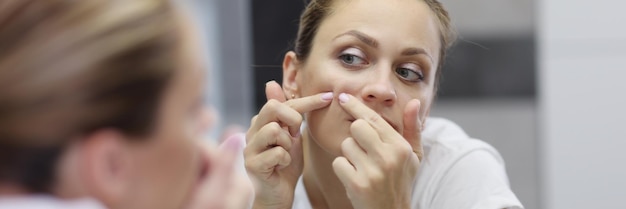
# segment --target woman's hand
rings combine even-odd
[[[240,164],[236,163],[237,159],[241,154],[244,143],[243,134],[236,134],[224,140],[218,150],[214,145],[201,142],[202,151],[201,152],[205,168],[204,173],[200,178],[199,182],[186,209],[245,209],[249,208],[251,197],[253,193],[253,188],[249,180],[242,171],[236,171]]]
[[[269,82],[266,86],[266,94],[269,101],[263,106],[258,115],[254,116],[251,122],[251,126],[246,135],[247,145],[244,151],[245,166],[256,187],[256,193],[253,208],[291,208],[292,206],[295,186],[303,168],[302,149],[300,134],[300,127],[303,119],[301,114],[325,107],[331,103],[333,97],[332,93],[325,93],[286,101],[281,87],[275,82]]]
[[[339,98],[341,106],[356,119],[350,127],[351,136],[343,141],[341,145],[343,156],[336,158],[333,162],[333,167],[336,174],[345,187],[353,207],[361,209],[370,208],[410,208],[411,193],[423,153],[421,145],[421,123],[418,115],[420,103],[416,99],[409,102],[405,108],[403,119],[403,134],[401,135],[377,113],[349,94],[341,94]]]

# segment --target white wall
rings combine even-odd
[[[606,0],[587,1],[555,0],[537,1],[540,14],[538,19],[540,104],[540,153],[543,204],[543,208],[555,209],[568,208],[624,208],[626,193],[626,137],[623,130],[626,130],[626,49],[626,2]]]

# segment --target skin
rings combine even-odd
[[[190,209],[211,208],[246,208],[251,189],[249,182],[244,176],[235,173],[234,160],[242,147],[241,136],[227,139],[219,149],[212,145],[203,143],[198,140],[203,132],[209,128],[214,113],[203,108],[202,103],[205,72],[205,63],[202,62],[198,34],[190,20],[180,14],[180,29],[182,40],[179,56],[180,64],[169,87],[165,92],[156,127],[148,139],[137,143],[124,139],[120,149],[124,158],[119,160],[123,173],[119,175],[120,189],[104,196],[105,203],[113,208],[186,208]],[[105,187],[111,181],[100,181],[94,191]],[[108,167],[109,173],[113,173],[115,168]]]
[[[112,209],[133,208],[175,209],[226,208],[231,209],[247,207],[252,190],[248,178],[237,174],[234,162],[243,145],[242,135],[229,138],[218,148],[214,145],[202,143],[198,138],[210,126],[213,113],[205,110],[202,106],[204,67],[198,48],[198,39],[195,29],[185,17],[180,16],[180,34],[182,43],[179,49],[179,65],[160,102],[157,114],[155,127],[152,132],[140,139],[129,136],[118,130],[111,128],[98,130],[72,141],[59,162],[57,178],[53,194],[62,199],[71,199],[88,197],[93,198]],[[24,195],[16,192],[20,188],[4,189],[0,185],[0,191],[13,191],[10,195]]]
[[[248,134],[248,146],[244,152],[248,171],[256,182],[257,189],[264,191],[256,194],[255,208],[291,208],[293,193],[297,179],[302,174],[306,190],[314,208],[409,208],[411,191],[422,156],[420,137],[422,122],[428,114],[434,95],[434,87],[440,44],[436,18],[424,2],[412,0],[379,1],[373,0],[336,1],[331,13],[322,22],[314,39],[310,56],[305,60],[301,60],[292,52],[287,53],[283,64],[284,74],[283,89],[275,83],[268,83],[266,93],[270,99],[254,119]],[[300,137],[297,131],[302,118],[302,113],[306,119],[308,126]],[[332,94],[333,100],[322,100],[320,96],[328,92]],[[284,95],[295,96],[286,102]]]

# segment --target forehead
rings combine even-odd
[[[439,35],[439,27],[435,17],[426,3],[421,0],[345,0],[341,1],[336,1],[332,6],[331,12],[322,22],[319,28],[315,39],[323,40],[332,39],[336,36],[351,30],[355,30],[360,31],[378,40],[383,46],[406,47],[417,47],[424,48],[433,58],[437,57],[440,44]]]

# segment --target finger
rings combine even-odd
[[[241,134],[235,134],[225,140],[219,147],[219,157],[215,157],[211,160],[215,166],[214,174],[213,178],[220,182],[226,182],[222,180],[230,178],[236,167],[236,161],[238,157],[242,155],[244,136]]]
[[[301,121],[302,123],[302,114],[308,112],[328,106],[332,100],[333,96],[332,92],[328,92],[290,100],[284,103],[281,103],[276,100],[270,100],[263,106],[255,122],[250,130],[253,132],[257,131],[262,125],[273,121],[282,123],[288,126],[289,132],[293,136],[297,136],[299,132]]]
[[[344,186],[348,185],[352,178],[355,178],[357,173],[355,169],[345,157],[339,157],[335,158],[332,163],[333,169],[336,175],[339,179],[344,185]]]
[[[272,81],[267,82],[265,88],[266,97],[268,101],[272,99],[274,99],[280,102],[285,102],[286,100],[286,98],[283,92],[283,90],[281,86],[275,81],[272,80]]]
[[[267,176],[271,175],[276,167],[281,168],[288,166],[291,162],[291,157],[287,151],[281,147],[277,146],[267,150],[257,155],[248,161],[245,162],[246,169],[254,173],[258,173],[263,174]]]
[[[343,156],[355,167],[357,171],[362,170],[365,168],[367,161],[368,163],[368,158],[366,153],[352,137],[347,137],[341,144],[341,148]]]
[[[189,208],[204,208],[208,206],[216,206],[214,201],[210,198],[205,197],[216,197],[221,196],[219,191],[222,191],[230,186],[225,182],[230,182],[232,174],[234,170],[235,163],[233,162],[236,158],[243,144],[243,140],[241,135],[228,138],[219,148],[210,144],[204,143],[200,143],[202,158],[205,168],[197,185],[192,198],[189,203]]]
[[[301,114],[305,113],[325,107],[330,104],[333,98],[333,92],[324,92],[326,93],[321,93],[305,97],[298,98],[296,99],[292,99],[284,103],[286,104]]]
[[[262,124],[257,124],[256,122],[258,118],[258,115],[254,115],[256,116],[253,116],[250,122],[250,127],[246,133],[246,142],[248,142],[248,144],[253,137],[256,132],[258,132],[258,128],[257,130],[256,127],[261,125]]]
[[[262,152],[270,148],[277,146],[281,146],[286,150],[290,150],[292,146],[292,141],[291,137],[286,130],[282,129],[279,124],[275,122],[271,122],[265,126],[255,135],[253,140],[248,143],[247,150],[251,152],[251,154],[257,154]]]
[[[273,122],[277,122],[282,125],[288,127],[289,133],[293,136],[297,136],[299,132],[300,126],[303,119],[301,114],[293,109],[287,105],[276,100],[272,99],[265,104],[262,108],[249,130],[249,133],[255,133],[264,126],[268,123]]]
[[[315,95],[288,100],[288,101],[284,103],[300,114],[303,114],[315,110],[328,106],[331,102],[333,98],[333,92],[327,92],[325,93],[320,93]],[[295,126],[289,126],[290,133],[299,133],[301,121]],[[295,136],[297,135],[292,135]]]
[[[357,119],[351,124],[350,129],[350,134],[354,139],[363,149],[368,154],[376,151],[381,145],[382,141],[378,133],[373,128],[369,123],[362,119]]]
[[[389,123],[385,121],[383,117],[351,95],[343,93],[340,93],[339,98],[341,107],[349,114],[357,119],[362,119],[369,123],[373,127],[383,140],[385,139],[394,138],[392,134],[398,134],[395,130]]]
[[[421,131],[422,123],[419,117],[419,112],[421,105],[420,101],[416,99],[412,99],[414,100],[409,101],[406,106],[404,111],[403,118],[403,136],[408,142],[411,146],[413,150],[417,155],[420,160],[422,159],[423,155],[423,149],[421,143]]]

